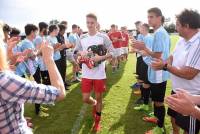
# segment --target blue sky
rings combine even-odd
[[[136,0],[77,0],[0,0],[0,20],[5,22],[22,30],[25,24],[30,23],[38,24],[38,22],[42,21],[49,22],[51,19],[66,20],[69,22],[69,26],[68,31],[71,30],[70,26],[75,23],[81,26],[86,31],[85,22],[85,15],[91,12],[97,14],[100,23],[102,28],[108,28],[112,23],[122,26],[126,25],[130,28],[134,28],[134,22],[138,20],[147,21],[147,10],[151,7],[156,7],[154,6],[160,7],[165,17],[170,17],[174,22],[175,15],[185,8],[191,8],[200,11],[198,0]]]

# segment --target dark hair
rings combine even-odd
[[[11,32],[10,33],[10,37],[17,36],[20,34],[20,30],[16,28],[12,28]]]
[[[43,29],[47,29],[48,28],[48,24],[44,22],[40,22],[39,25],[39,29],[40,33]]]
[[[60,24],[68,25],[67,24],[69,23],[66,21],[61,21]]]
[[[49,26],[49,33],[53,32],[54,30],[58,29],[57,25],[53,25],[55,24]]]
[[[74,29],[78,28],[78,25],[74,24],[72,25],[72,29]]]
[[[115,28],[116,26],[117,25],[113,24],[112,23],[111,28]]]
[[[60,31],[66,30],[66,26],[63,24],[59,24],[58,26]]]
[[[4,24],[3,27],[3,32],[10,32],[11,31],[11,27],[7,24]]]
[[[90,13],[85,16],[88,18],[92,18],[96,20],[97,22],[97,16],[95,14],[91,13]]]
[[[143,23],[140,21],[136,21],[135,24],[136,25],[141,24],[139,23]]]
[[[159,8],[155,7],[154,8],[150,8],[148,11],[148,13],[153,13],[157,16],[163,16],[161,10]]]
[[[190,25],[189,26],[189,28],[193,29],[197,29],[200,28],[200,15],[197,11],[193,10],[190,10],[186,9],[184,10],[180,13],[180,14],[176,16],[177,20],[179,21],[182,26]]]
[[[162,24],[164,24],[165,20],[165,17],[163,15],[161,19]]]
[[[149,30],[149,25],[146,23],[145,23],[141,25],[145,27],[148,32]]]
[[[27,36],[31,34],[31,32],[34,32],[38,30],[37,26],[36,26],[33,24],[27,24],[25,27],[25,33]]]

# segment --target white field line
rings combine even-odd
[[[79,113],[79,116],[76,120],[71,131],[71,134],[78,134],[80,130],[80,126],[83,119],[88,106],[87,104],[83,104],[83,107],[82,105],[81,109]]]

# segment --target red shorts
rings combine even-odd
[[[92,90],[93,88],[95,92],[100,93],[105,92],[106,88],[106,80],[104,79],[97,80],[95,79],[96,80],[92,79],[82,78],[81,87],[82,92],[85,93],[90,93]]]

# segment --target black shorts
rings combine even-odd
[[[145,84],[149,84],[150,82],[148,80],[148,66],[143,60],[142,58],[142,61],[140,65],[140,70],[141,72],[139,76],[138,75],[138,79],[143,81]]]
[[[57,60],[54,61],[60,74],[62,73],[61,60],[61,59]]]
[[[165,81],[166,82],[158,83],[150,83],[150,87],[151,93],[152,101],[159,102],[164,102],[166,88],[167,82]]]
[[[41,82],[40,70],[38,66],[35,73],[33,76],[34,80],[38,83],[42,83]]]
[[[40,71],[40,72],[42,79],[42,83],[46,85],[51,85],[50,79],[48,71]]]
[[[168,108],[167,114],[170,116],[175,119],[175,123],[181,128],[190,134],[190,133],[193,134],[198,134],[200,129],[200,121],[190,116],[185,116],[177,112],[170,108]],[[172,94],[174,94],[176,93],[172,91],[171,95]],[[194,130],[193,131],[193,132],[190,131]]]
[[[142,56],[141,56],[137,58],[136,67],[136,74],[139,76],[141,74],[141,70],[140,66],[143,60],[142,61]]]

